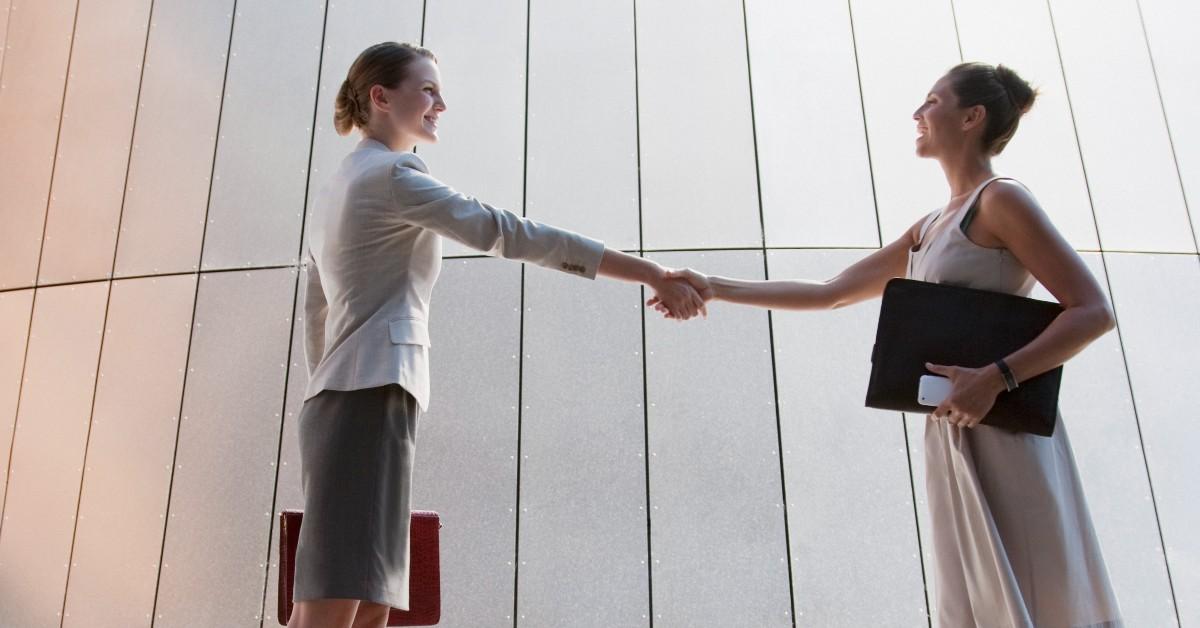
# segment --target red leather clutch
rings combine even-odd
[[[437,624],[440,619],[440,568],[439,539],[440,519],[438,513],[429,511],[412,511],[410,534],[410,610],[391,609],[387,626],[424,626]],[[292,598],[295,558],[303,512],[296,510],[284,510],[280,516],[280,571],[278,597],[278,617],[280,624],[286,626],[293,608]]]

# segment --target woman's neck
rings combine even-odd
[[[968,195],[985,180],[995,176],[989,156],[977,153],[972,155],[961,155],[950,158],[939,160],[950,188],[951,201],[960,200]]]

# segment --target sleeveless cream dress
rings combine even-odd
[[[1064,423],[1060,415],[1053,437],[1043,437],[982,426],[960,428],[941,421],[927,421],[925,435],[926,482],[932,535],[938,625],[944,628],[1120,628],[1119,609],[1090,517]],[[965,237],[979,193],[998,176],[981,184],[956,213],[932,212],[922,225],[920,245],[909,254],[908,278],[1028,296],[1036,281],[1008,250],[985,248]]]

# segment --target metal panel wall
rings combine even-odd
[[[419,147],[418,152],[427,162],[433,175],[466,194],[519,214],[523,213],[524,198],[526,57],[527,45],[526,28],[528,3],[515,0],[445,0],[426,4],[424,42],[437,56],[447,110],[439,118],[439,143]],[[453,241],[446,240],[443,254],[447,256],[478,253]]]
[[[1138,4],[1146,33],[1157,84],[1171,140],[1173,152],[1182,183],[1195,237],[1200,241],[1200,138],[1200,114],[1194,105],[1200,98],[1200,84],[1193,79],[1200,74],[1200,46],[1195,39],[1192,25],[1200,22],[1200,5],[1184,0],[1139,0]]]
[[[745,26],[742,3],[731,0],[652,0],[636,4],[643,236],[646,248],[672,248],[761,246],[762,234],[758,211],[756,161],[746,49]]]
[[[921,217],[944,205],[949,195],[940,168],[934,160],[915,158],[915,124],[912,113],[922,105],[929,90],[944,73],[962,59],[956,43],[951,3],[930,4],[911,0],[896,2],[852,1],[850,6],[857,46],[863,105],[865,113],[882,241],[892,242]]]
[[[905,432],[900,414],[864,408],[862,402],[870,370],[870,356],[878,315],[877,300],[833,313],[774,311],[774,346],[788,506],[797,625],[830,626],[928,625]],[[836,251],[782,251],[769,254],[769,268],[772,279],[804,278],[818,280],[832,277],[865,256],[866,252]]]
[[[34,628],[60,625],[78,502],[83,462],[88,435],[108,287],[107,281],[37,290],[24,380],[15,431],[9,481],[0,528],[0,625]]]
[[[612,626],[646,626],[649,622],[646,493],[641,291],[637,286],[602,279],[592,282],[562,273],[530,268],[526,276],[522,386],[520,520],[518,588],[518,624],[524,626]]]
[[[1052,13],[1079,138],[1101,240],[1106,250],[1163,251],[1196,251],[1175,166],[1136,2],[1128,0],[1105,0],[1101,2],[1068,0],[1052,4]],[[1137,132],[1123,132],[1134,119],[1137,124]],[[1120,89],[1114,89],[1114,76],[1121,76]]]
[[[646,325],[649,467],[651,518],[652,604],[655,624],[669,626],[716,625],[792,626],[789,590],[789,576],[781,461],[766,311],[714,303],[709,306],[709,321],[679,323],[648,312]],[[661,254],[653,257],[667,266],[693,266],[704,272],[752,279],[763,277],[763,258],[760,252],[724,252]]]
[[[76,0],[11,0],[3,64],[0,68],[0,161],[0,190],[5,190],[0,205],[0,219],[6,227],[0,231],[0,250],[5,251],[5,263],[0,265],[0,290],[35,284],[44,225],[72,39]]]
[[[1126,624],[1130,626],[1169,626],[1175,624],[1174,607],[1160,540],[1145,456],[1141,447],[1141,431],[1135,411],[1121,346],[1121,332],[1113,331],[1099,339],[1065,365],[1060,407],[1088,499],[1088,503]],[[1084,254],[1092,273],[1103,287],[1107,288],[1106,272],[1099,254]],[[1032,297],[1054,300],[1040,285]]]
[[[217,148],[207,232],[204,240],[203,269],[261,266],[296,263],[306,184],[324,15],[324,3],[309,2],[300,5],[286,0],[240,4],[236,12]]]
[[[9,20],[11,0],[0,1],[0,75],[2,75],[2,71],[4,56],[6,50],[7,34],[7,28]]]
[[[112,269],[125,185],[151,5],[150,0],[81,0],[74,38],[74,51],[63,106],[63,117],[46,224],[39,280],[41,284],[108,278]]]
[[[769,1],[748,2],[746,7],[763,213],[768,246],[879,246],[879,237],[858,77],[857,58],[847,2],[792,3]]]
[[[266,589],[264,599],[263,626],[279,624],[277,617],[279,574],[279,547],[280,539],[279,516],[285,509],[302,510],[304,505],[301,478],[301,467],[298,428],[298,420],[308,380],[307,366],[304,350],[304,308],[306,288],[305,277],[300,279],[292,323],[292,340],[285,397],[283,426],[278,447],[279,464],[277,468],[271,541]]]
[[[199,262],[210,190],[210,182],[233,15],[233,0],[194,2],[187,0],[158,0],[154,3],[131,156],[114,277],[197,270]]]
[[[1190,362],[1193,356],[1200,355],[1200,341],[1195,322],[1200,319],[1200,261],[1195,256],[1169,255],[1105,254],[1133,395],[1158,512],[1158,517],[1181,625],[1190,626],[1200,621],[1200,601],[1194,592],[1200,589],[1200,541],[1194,532],[1200,519],[1200,504],[1196,499],[1194,478],[1200,477],[1200,459],[1195,454],[1195,443],[1200,442],[1200,394]]]
[[[197,279],[192,275],[117,281],[113,283],[102,350],[79,506],[79,525],[76,532],[64,608],[64,626],[150,626],[152,618],[175,445]]]
[[[5,494],[8,482],[9,459],[14,432],[22,374],[25,364],[27,341],[32,308],[33,289],[0,292],[0,499]]]
[[[529,217],[603,240],[611,248],[628,250],[640,247],[640,218],[638,200],[636,73],[634,60],[633,4],[601,0],[533,2],[530,6],[527,196],[526,213]]]
[[[1085,179],[1054,34],[1046,1],[1024,0],[999,4],[976,0],[957,0],[954,6],[965,60],[1005,64],[1040,91],[1033,109],[1021,119],[1018,132],[995,162],[996,171],[1015,177],[1031,189],[1064,236],[1075,248],[1095,250],[1099,247]]]
[[[155,619],[157,626],[256,626],[260,625],[275,480],[287,355],[296,276],[294,268],[201,274],[171,490]]]
[[[442,598],[446,601],[440,622],[448,626],[513,626],[515,567],[518,430],[521,266],[504,259],[447,260],[435,294],[430,316],[432,396],[428,413],[421,418],[418,433],[413,508],[439,511],[442,518]]]

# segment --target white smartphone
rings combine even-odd
[[[920,376],[918,392],[918,402],[922,405],[934,407],[938,406],[946,397],[949,393],[952,387],[951,382],[948,378],[941,376],[927,374]]]

